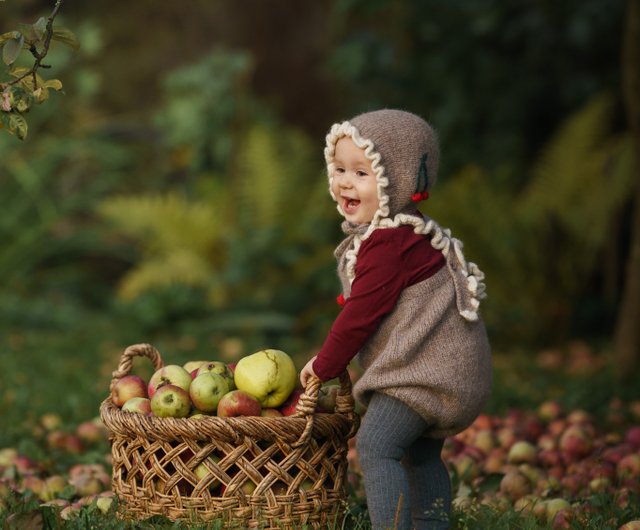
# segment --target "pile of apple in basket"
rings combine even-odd
[[[299,386],[298,374],[293,361],[287,353],[273,349],[265,349],[241,358],[237,363],[225,363],[221,361],[190,361],[182,365],[167,365],[155,371],[148,382],[134,374],[126,375],[117,381],[111,391],[111,398],[114,405],[125,411],[159,417],[194,418],[205,416],[233,417],[242,416],[289,416],[295,414],[298,401],[303,391]],[[317,412],[334,412],[340,384],[326,384],[318,390]]]

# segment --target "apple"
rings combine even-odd
[[[537,410],[537,414],[540,419],[546,423],[559,419],[563,414],[563,410],[561,405],[557,401],[550,400],[542,402]]]
[[[226,378],[214,372],[200,372],[192,382],[189,389],[189,395],[193,404],[199,411],[206,412],[213,412],[217,410],[218,404],[223,395],[229,392],[229,387]]]
[[[90,443],[97,443],[107,438],[106,437],[103,428],[94,421],[88,420],[80,423],[76,428],[76,435],[83,441]]]
[[[569,510],[571,507],[570,503],[566,500],[562,498],[553,498],[549,499],[545,502],[546,508],[546,517],[549,522],[553,521],[558,513],[562,510]]]
[[[482,429],[477,431],[473,439],[472,444],[476,447],[483,451],[484,454],[487,455],[496,447],[496,440],[493,431],[486,429]]]
[[[285,402],[278,407],[278,411],[279,410],[283,416],[290,416],[295,414],[296,410],[300,397],[303,393],[303,390],[299,388],[295,388],[288,397]]]
[[[145,414],[146,415],[151,412],[150,400],[145,397],[132,397],[125,402],[122,406],[121,410],[133,413]]]
[[[626,431],[624,439],[626,443],[627,443],[637,450],[640,450],[640,426],[635,425],[631,427]]]
[[[5,448],[0,448],[0,468],[3,468],[12,466],[19,454],[16,448],[10,447]]]
[[[518,470],[510,470],[502,477],[499,488],[501,493],[511,500],[514,501],[532,492],[532,486],[528,478]]]
[[[220,459],[217,455],[212,455],[196,466],[193,471],[198,480],[201,481],[207,477],[211,472],[211,468],[213,463],[218,463]],[[208,486],[210,490],[214,489],[220,486],[220,481],[214,478]]]
[[[197,375],[204,373],[213,373],[221,376],[226,379],[228,384],[229,390],[235,390],[234,374],[232,370],[224,362],[218,361],[210,361],[201,366],[198,370]]]
[[[244,391],[256,397],[264,408],[276,408],[284,403],[298,383],[298,375],[292,358],[286,353],[280,350],[270,349],[265,349],[240,359],[235,367],[234,379],[237,389]]]
[[[53,413],[46,413],[41,416],[40,421],[41,425],[48,431],[52,431],[61,428],[63,421],[61,417],[57,414]]]
[[[318,392],[317,406],[319,412],[330,413],[335,412],[336,402],[336,398],[340,389],[340,385],[336,384],[322,385]]]
[[[46,502],[52,500],[60,495],[66,487],[68,483],[64,477],[60,475],[51,475],[45,479],[40,495],[41,499]]]
[[[583,425],[576,423],[569,425],[562,434],[559,441],[559,447],[567,463],[573,462],[581,459],[589,455],[593,448],[593,443],[590,435]]]
[[[130,374],[123,377],[116,382],[111,392],[111,397],[112,401],[116,406],[121,407],[129,399],[133,397],[148,397],[147,392],[147,386],[143,379],[139,376]]]
[[[634,453],[630,453],[621,458],[618,462],[616,466],[616,471],[619,479],[623,480],[627,478],[640,477],[640,454]]]
[[[197,371],[201,366],[207,363],[207,361],[203,360],[199,360],[201,361],[189,361],[184,364],[183,367],[187,372],[191,373],[195,370]]]
[[[96,499],[96,506],[102,514],[107,514],[110,510],[114,500],[113,492],[101,492]]]
[[[217,415],[221,417],[252,416],[260,416],[262,408],[260,403],[257,398],[246,392],[236,389],[225,394],[219,401],[217,409]]]
[[[184,388],[171,384],[165,384],[155,390],[151,399],[150,404],[151,410],[155,416],[162,417],[174,417],[179,418],[188,416],[191,408],[191,404],[189,394]]]
[[[537,452],[534,445],[524,440],[519,440],[510,447],[507,458],[508,462],[514,464],[518,464],[527,463],[532,464],[536,463],[537,457]]]
[[[478,477],[480,473],[480,469],[478,465],[477,460],[467,453],[461,453],[454,458],[452,462],[454,468],[461,481],[468,484],[474,479]]]
[[[151,399],[157,390],[164,385],[171,385],[179,387],[188,392],[188,390],[192,381],[191,375],[183,367],[176,365],[168,365],[157,370],[150,378],[148,386],[148,397]]]

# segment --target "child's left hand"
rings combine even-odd
[[[310,376],[317,377],[313,369],[312,365],[316,358],[315,356],[309,360],[305,366],[302,369],[300,373],[300,381],[303,387],[306,388],[307,382]]]

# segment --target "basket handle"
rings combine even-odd
[[[295,416],[304,416],[306,419],[306,426],[298,441],[292,445],[295,447],[306,443],[312,432],[319,391],[322,385],[322,381],[317,376],[310,376],[306,386],[297,403]],[[348,436],[351,437],[357,428],[357,423],[354,421],[355,417],[355,403],[352,394],[352,384],[348,372],[344,371],[339,377],[340,385],[336,399],[336,405],[335,412],[346,416],[350,419],[353,426]]]
[[[149,344],[142,343],[129,346],[125,349],[121,356],[117,370],[112,372],[112,380],[110,386],[110,392],[119,380],[130,373],[133,363],[133,357],[147,357],[153,364],[156,370],[165,366],[157,349]]]

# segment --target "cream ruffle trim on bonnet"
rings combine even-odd
[[[349,136],[356,146],[364,150],[365,155],[371,162],[372,169],[376,178],[379,201],[379,207],[365,233],[361,235],[355,235],[352,248],[345,253],[347,277],[353,282],[357,257],[361,244],[377,229],[393,228],[403,225],[414,225],[414,233],[430,236],[431,245],[445,256],[456,285],[458,310],[461,316],[468,321],[478,321],[478,311],[480,300],[486,298],[484,274],[475,263],[466,261],[463,252],[463,242],[451,236],[450,230],[441,228],[434,220],[401,213],[395,215],[393,219],[389,218],[389,197],[386,192],[389,181],[384,175],[384,167],[381,163],[381,155],[377,153],[371,140],[363,138],[351,123],[347,121],[333,125],[326,138],[326,146],[324,152],[329,178],[329,190],[333,199],[337,201],[332,189],[333,174],[335,168],[334,159],[336,142],[342,137]],[[458,285],[460,279],[466,279],[466,286]],[[339,203],[337,208],[341,215],[345,215]],[[458,265],[454,264],[453,259]]]

